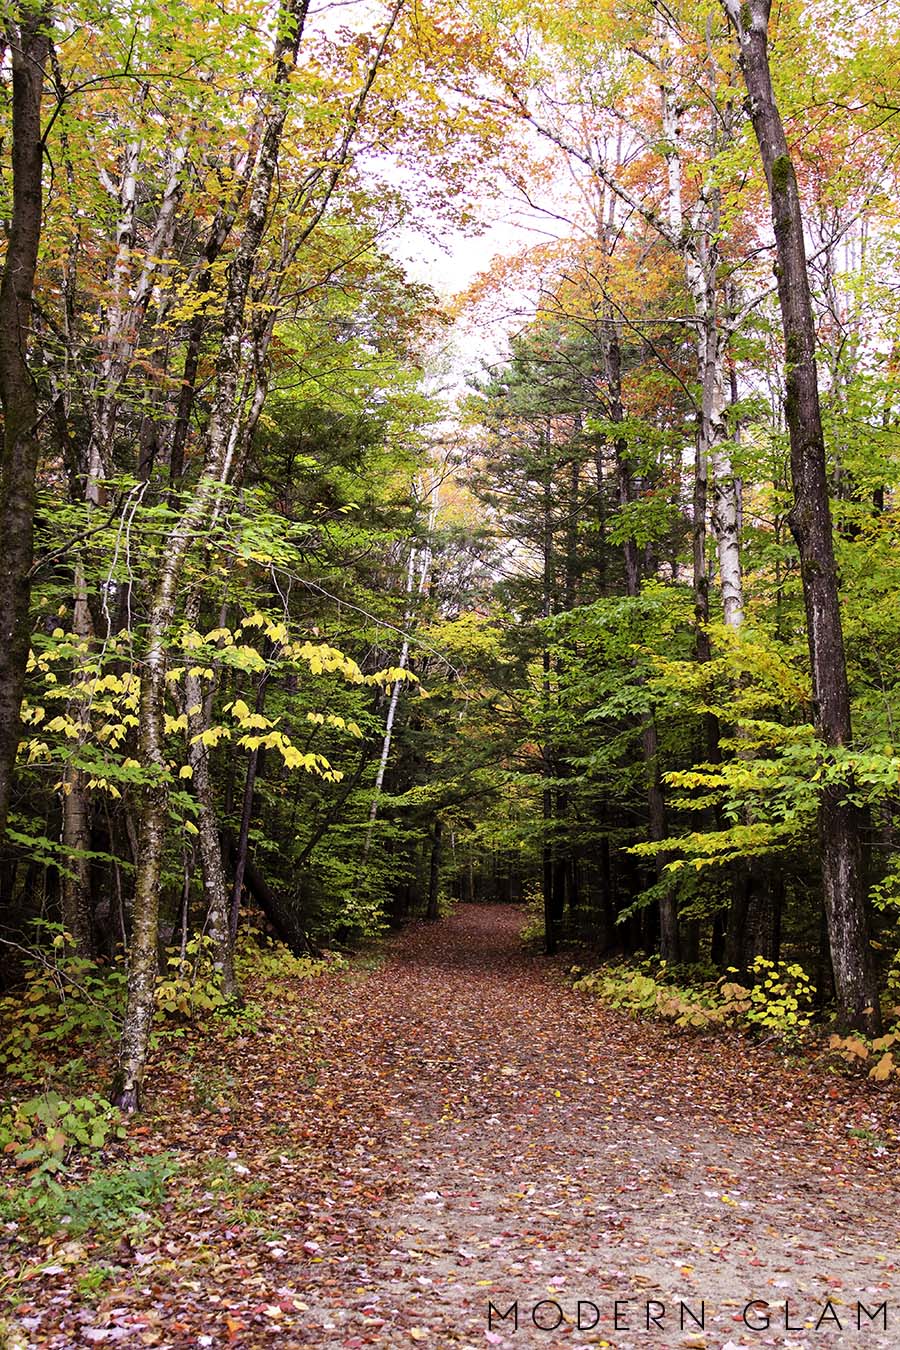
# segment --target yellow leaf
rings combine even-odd
[[[875,1066],[869,1073],[869,1077],[876,1081],[884,1081],[888,1079],[894,1071],[895,1067],[892,1052],[886,1052]]]

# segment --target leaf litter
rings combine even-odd
[[[201,1043],[191,1064],[157,1062],[141,1153],[164,1154],[179,1164],[156,1221],[114,1247],[85,1235],[74,1256],[63,1240],[9,1241],[1,1268],[14,1308],[9,1344],[15,1350],[102,1345],[180,1347],[484,1347],[587,1345],[629,1347],[897,1346],[893,1323],[899,1315],[896,1095],[790,1064],[732,1034],[709,1038],[637,1021],[569,990],[558,964],[526,952],[519,939],[520,913],[509,906],[464,906],[441,925],[413,925],[391,944],[389,960],[377,970],[304,979],[299,996],[271,999],[264,1023],[251,1035]],[[750,1331],[741,1315],[751,1298],[773,1306],[769,1328]],[[855,1322],[857,1302],[870,1309],[888,1302],[888,1329]],[[516,1302],[520,1329],[487,1309],[505,1312]],[[680,1303],[705,1318],[702,1330],[678,1312]]]

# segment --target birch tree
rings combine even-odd
[[[219,508],[223,489],[231,475],[245,407],[240,396],[243,361],[251,318],[248,312],[254,268],[263,245],[285,127],[290,109],[290,84],[308,16],[308,0],[283,0],[277,16],[277,32],[272,55],[272,74],[260,125],[259,148],[251,179],[246,217],[235,252],[229,264],[215,372],[215,388],[204,444],[204,460],[201,475],[165,545],[145,632],[141,680],[139,748],[141,763],[154,774],[156,782],[145,791],[139,822],[139,858],[135,887],[133,936],[129,956],[128,1002],[122,1036],[116,1101],[125,1111],[138,1108],[153,1012],[158,948],[159,879],[165,838],[166,772],[164,753],[164,722],[167,634],[177,611],[179,586],[186,558],[195,538],[210,526]],[[380,58],[401,7],[399,2],[393,9],[376,55]],[[357,100],[341,145],[349,145],[362,105]],[[372,64],[361,97],[372,87],[379,59]],[[347,156],[339,155],[331,173],[334,184]],[[322,202],[313,213],[308,234],[325,212]]]

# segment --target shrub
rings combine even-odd
[[[36,1185],[62,1170],[70,1154],[76,1150],[98,1150],[112,1137],[122,1137],[126,1134],[119,1112],[105,1099],[94,1096],[81,1096],[66,1101],[50,1090],[37,1097],[17,1103],[0,1116],[0,1149],[13,1156],[16,1167],[28,1168],[32,1185]]]
[[[747,1020],[754,1026],[772,1032],[778,1039],[787,1043],[796,1043],[810,1026],[815,989],[802,967],[795,963],[773,962],[759,955],[750,966],[755,979],[749,994],[750,1006],[746,1012]]]
[[[829,1039],[829,1050],[837,1060],[854,1068],[867,1070],[869,1077],[875,1081],[884,1082],[894,1078],[900,1078],[900,1053],[893,1047],[900,1047],[900,1032],[893,1031],[873,1040],[857,1034],[844,1037],[834,1034]]]
[[[23,1082],[40,1082],[52,1066],[49,1056],[64,1046],[70,1059],[73,1046],[90,1046],[115,1036],[125,1001],[125,973],[73,955],[70,936],[59,926],[36,921],[36,927],[49,938],[48,946],[32,948],[25,963],[26,987],[0,998],[0,1021],[6,1030],[0,1040],[0,1069]]]
[[[55,1180],[39,1188],[31,1186],[15,1189],[0,1201],[0,1220],[19,1223],[45,1234],[63,1230],[74,1238],[87,1233],[94,1237],[116,1237],[125,1232],[133,1234],[144,1230],[153,1223],[153,1213],[166,1199],[166,1184],[178,1169],[170,1154],[160,1154],[148,1160],[142,1168],[130,1166],[98,1171],[86,1183],[65,1187]]]
[[[673,982],[663,962],[646,962],[640,967],[625,964],[615,965],[585,975],[576,967],[573,989],[599,996],[612,1006],[634,1014],[656,1016],[680,1026],[701,1030],[743,1024],[757,1031],[767,1031],[785,1044],[795,1044],[810,1024],[814,989],[800,966],[771,962],[759,956],[750,968],[756,979],[750,988],[727,976],[699,987],[681,986]]]
[[[220,977],[214,969],[212,957],[212,939],[202,934],[194,937],[186,943],[184,951],[168,949],[164,971],[156,987],[156,1021],[164,1021],[170,1018],[192,1022],[197,1014],[215,1011],[227,1002],[222,990]]]
[[[597,995],[614,1007],[639,1015],[657,1016],[681,1026],[700,1029],[723,1024],[732,1010],[732,999],[724,997],[717,1002],[714,991],[684,988],[671,984],[665,984],[644,970],[624,965],[619,965],[581,976],[573,986],[575,990]]]
[[[540,892],[529,891],[525,898],[526,920],[520,932],[520,936],[523,941],[536,944],[544,942],[545,933],[544,903]]]
[[[256,978],[266,981],[317,976],[330,969],[346,969],[347,962],[336,953],[327,953],[327,959],[304,955],[296,956],[282,943],[273,939],[260,928],[252,924],[246,924],[242,928],[238,938],[235,954],[235,969],[241,981]]]

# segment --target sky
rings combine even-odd
[[[496,199],[482,203],[482,231],[476,235],[445,224],[440,233],[440,242],[404,226],[388,243],[389,251],[402,262],[412,280],[429,284],[443,300],[449,301],[470,286],[480,274],[490,270],[496,259],[517,254],[529,247],[548,240],[547,220],[542,217],[530,220],[516,201]],[[448,371],[441,381],[457,392],[465,390],[467,377],[484,371],[485,366],[504,362],[508,351],[508,335],[523,325],[516,312],[528,311],[533,303],[526,292],[510,286],[497,306],[484,306],[458,319],[442,347],[440,365]]]
[[[464,290],[483,272],[490,268],[495,258],[516,252],[538,239],[511,221],[496,221],[477,237],[449,229],[438,244],[428,237],[403,230],[389,245],[390,251],[404,264],[410,279],[430,285],[442,300],[450,300]],[[437,382],[451,401],[466,391],[468,377],[483,372],[485,366],[502,362],[507,350],[510,324],[501,320],[473,320],[471,316],[462,316],[441,340],[435,360]]]
[[[488,270],[496,257],[509,255],[530,243],[537,243],[541,236],[510,219],[495,221],[479,236],[466,235],[459,231],[450,231],[444,235],[440,246],[424,236],[405,231],[398,235],[392,250],[406,264],[412,280],[427,282],[444,298],[448,299],[470,285],[480,273]]]

